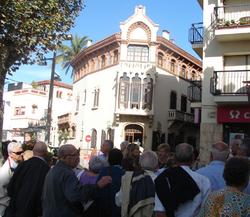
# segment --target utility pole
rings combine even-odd
[[[46,140],[49,146],[50,144],[51,127],[52,115],[52,108],[53,98],[54,80],[55,74],[56,56],[56,51],[54,51],[53,54],[52,63],[51,74],[49,90],[48,106],[47,111],[47,116],[46,129],[47,131]]]

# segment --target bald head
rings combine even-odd
[[[33,149],[33,155],[36,156],[45,157],[47,154],[47,145],[43,142],[40,141],[36,142],[36,143]]]
[[[211,150],[212,160],[216,160],[225,162],[228,157],[229,153],[229,148],[228,144],[225,143],[221,141],[214,143],[211,148]]]

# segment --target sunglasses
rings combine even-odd
[[[21,151],[17,152],[11,152],[17,155],[21,155],[23,152],[24,151]]]

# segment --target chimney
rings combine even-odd
[[[162,30],[162,37],[168,40],[170,40],[170,32],[169,32],[166,30]]]
[[[92,45],[92,40],[90,38],[87,42],[86,47],[88,47]]]

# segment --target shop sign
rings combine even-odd
[[[222,106],[217,108],[217,119],[218,123],[250,123],[250,106],[238,107],[226,107]]]

